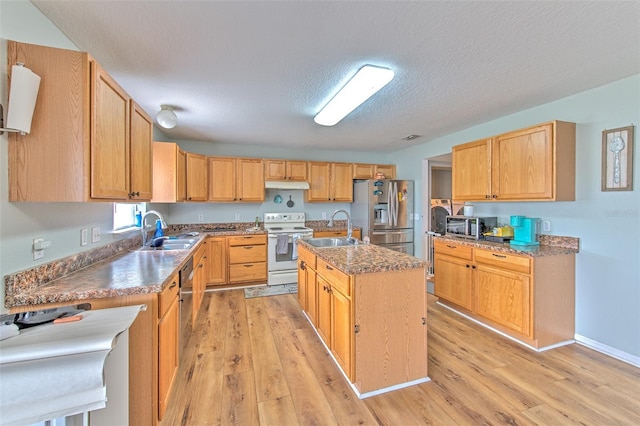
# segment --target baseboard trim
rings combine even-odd
[[[452,311],[461,316],[469,320],[494,332],[506,338],[527,348],[537,352],[542,352],[553,349],[559,347],[571,344],[576,342],[574,340],[570,340],[564,341],[551,345],[545,346],[546,347],[537,348],[522,341],[521,341],[514,337],[480,321],[452,307],[442,303],[438,300],[437,304]]]
[[[594,340],[578,334],[574,335],[576,342],[584,346],[601,353],[640,368],[640,357],[635,356],[625,352],[612,347],[606,345]]]

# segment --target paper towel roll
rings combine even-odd
[[[11,82],[6,127],[10,129],[15,129],[25,133],[30,133],[32,119],[41,78],[26,67],[18,65],[12,65]]]

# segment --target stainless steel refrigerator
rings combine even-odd
[[[414,182],[410,180],[400,180],[382,179],[380,180],[360,180],[354,181],[354,200],[351,206],[351,214],[353,225],[362,228],[362,238],[368,236],[372,244],[376,244],[393,250],[414,255],[414,242],[413,238],[414,218],[413,214],[414,204]]]

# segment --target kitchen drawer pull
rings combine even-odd
[[[245,246],[242,248],[247,249],[252,249],[255,247],[253,246]]]
[[[243,265],[245,268],[249,268],[255,266],[252,264],[245,264]]]
[[[330,267],[332,266],[326,265],[325,264],[326,269],[330,270],[334,270],[334,268]]]
[[[492,253],[492,256],[500,258],[507,258],[507,256],[506,255],[502,255],[494,253]]]
[[[448,245],[448,243],[446,246],[451,249],[455,249],[458,247],[456,246]]]

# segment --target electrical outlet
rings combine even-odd
[[[100,231],[100,227],[93,227],[92,230],[92,243],[95,243],[100,241],[101,235]]]
[[[203,222],[204,220],[203,214],[198,214],[198,220],[199,222]]]
[[[543,221],[542,222],[542,231],[545,232],[550,232],[551,230],[551,222],[547,220]]]
[[[88,243],[88,229],[86,228],[82,229],[81,230],[81,243],[80,241],[81,246],[86,246]]]
[[[327,219],[327,214],[326,212],[322,212],[322,219],[325,220]]]
[[[241,214],[237,213],[235,215],[235,220],[238,221],[240,220],[240,215]]]
[[[41,247],[44,240],[43,238],[34,238],[33,241],[33,260],[38,260],[43,258],[44,256],[44,249]]]

